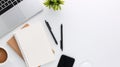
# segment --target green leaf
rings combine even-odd
[[[54,3],[58,2],[56,1],[58,0],[53,0]]]
[[[61,6],[59,6],[60,11],[61,10]]]
[[[59,1],[60,4],[64,4],[64,1],[62,0]]]

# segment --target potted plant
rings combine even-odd
[[[61,5],[65,4],[64,3],[64,1],[62,0],[46,0],[44,3],[44,4],[47,8],[48,6],[50,10],[51,8],[56,11],[57,10],[61,10]]]

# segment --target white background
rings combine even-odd
[[[63,54],[65,54],[69,56],[74,57],[76,60],[74,67],[120,67],[120,0],[65,0],[65,5],[63,6],[61,11],[57,11],[55,12],[52,10],[47,9],[49,8],[44,8],[44,11],[32,19],[33,22],[46,19],[47,20],[50,22],[51,26],[56,37],[59,42],[60,38],[60,27],[60,23],[63,23],[64,25],[64,50]],[[0,67],[25,67],[25,65],[24,63],[8,45],[4,43],[10,38],[8,37],[12,36],[12,33],[9,34],[0,40],[1,43],[0,46],[4,47],[8,51],[9,55],[8,61],[4,64],[0,65]],[[56,46],[56,53],[57,51],[56,59],[58,59],[54,62],[41,66],[42,67],[57,67],[57,65],[59,58],[62,53],[58,48],[60,47]]]

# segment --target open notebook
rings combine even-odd
[[[26,63],[29,67],[37,67],[37,66],[45,64],[54,60],[55,58],[53,52],[51,50],[51,42],[50,42],[46,33],[44,29],[43,24],[39,23],[36,23],[28,27],[23,29],[24,30],[20,30],[16,31],[14,35],[20,49],[24,59]]]

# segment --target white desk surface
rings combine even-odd
[[[53,30],[54,33],[58,41],[60,40],[60,23],[63,23],[64,25],[64,50],[63,54],[65,54],[69,56],[74,57],[76,60],[74,67],[120,67],[120,0],[65,0],[65,4],[62,9],[63,10],[55,12],[52,10],[50,10],[46,8],[44,8],[44,11],[36,16],[31,20],[33,22],[45,19],[49,21]],[[7,46],[6,42],[12,35],[12,31],[11,33],[4,37],[0,40],[0,46],[5,47],[8,52],[9,56],[8,61],[4,64],[0,65],[0,67],[25,67],[25,64],[9,46]],[[57,60],[54,62],[41,66],[42,67],[57,67],[58,60],[60,56],[62,53],[58,47],[59,46],[55,46],[57,50],[57,54],[56,56]]]

